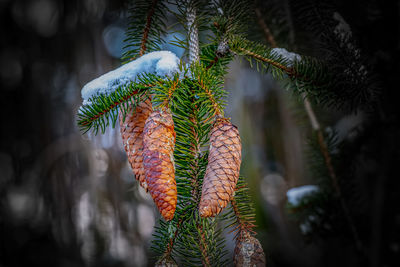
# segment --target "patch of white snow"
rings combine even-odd
[[[289,62],[288,65],[287,63],[288,67],[290,67],[292,66],[294,61],[299,61],[301,60],[301,56],[295,53],[287,51],[285,48],[273,48],[272,51],[275,54],[281,57]]]
[[[119,87],[135,80],[138,75],[146,72],[155,74],[161,76],[171,76],[179,70],[179,58],[173,53],[169,51],[156,51],[145,55],[97,78],[86,84],[82,89],[81,94],[83,99],[83,103],[86,104],[91,97],[103,94],[107,95],[114,91]]]
[[[288,199],[288,203],[289,203],[294,206],[298,206],[303,198],[314,194],[319,192],[320,190],[318,186],[314,185],[304,185],[306,186],[295,187],[288,190],[286,194]]]

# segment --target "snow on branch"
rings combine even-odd
[[[285,48],[274,48],[270,51],[274,54],[281,57],[287,61],[288,62],[287,67],[292,67],[294,61],[301,61],[301,56],[295,53],[287,51]]]
[[[286,194],[287,194],[288,202],[289,203],[294,206],[298,206],[304,198],[316,194],[314,193],[319,193],[320,191],[319,187],[315,185],[303,185],[305,186],[296,187],[289,189]]]
[[[83,100],[83,104],[87,104],[90,98],[101,95],[108,95],[113,92],[118,88],[131,82],[134,82],[137,76],[143,73],[151,73],[160,76],[171,76],[178,71],[180,59],[175,54],[169,51],[157,51],[145,55],[99,77],[86,84],[82,89],[81,93]]]

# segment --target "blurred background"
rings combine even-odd
[[[85,83],[119,66],[123,49],[127,22],[126,1],[119,0],[0,0],[0,83],[1,87],[0,180],[0,266],[154,266],[150,245],[154,226],[159,217],[152,200],[136,183],[122,146],[118,128],[108,129],[105,135],[82,135],[76,125],[76,114],[81,103],[80,90]],[[311,227],[318,218],[307,215],[308,221],[293,215],[293,210],[287,207],[287,191],[294,187],[319,184],[311,175],[307,155],[307,149],[312,132],[302,101],[266,74],[259,74],[244,61],[236,60],[231,64],[225,87],[229,92],[226,113],[239,128],[243,144],[243,161],[241,173],[248,181],[257,212],[257,233],[266,253],[268,266],[359,266],[399,266],[400,262],[399,153],[398,100],[394,97],[399,88],[400,6],[399,1],[333,1],[355,32],[360,45],[372,63],[380,84],[379,112],[370,115],[364,112],[350,113],[327,108],[314,107],[324,133],[336,132],[340,142],[344,140],[351,144],[352,152],[348,169],[342,165],[339,172],[352,172],[352,186],[357,187],[357,196],[350,190],[343,189],[363,243],[362,255],[354,251],[353,240],[347,235],[327,234]],[[312,39],[299,45],[299,51],[315,55]],[[174,51],[179,57],[184,52],[166,44],[164,49]],[[233,251],[232,236],[227,235],[227,249]],[[346,232],[346,225],[339,224],[335,229],[339,232]],[[262,31],[255,26],[250,33],[256,35]],[[327,224],[325,230],[336,226]],[[290,1],[282,1],[290,8]]]

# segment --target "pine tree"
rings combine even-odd
[[[235,232],[236,250],[235,263],[239,266],[245,262],[262,266],[265,262],[264,253],[254,231],[254,212],[244,178],[239,176],[241,157],[240,132],[224,115],[225,100],[224,77],[228,71],[227,64],[236,57],[246,58],[257,70],[271,73],[274,78],[282,82],[303,100],[318,141],[315,151],[320,151],[319,157],[323,159],[317,168],[325,168],[339,199],[342,200],[330,152],[330,145],[320,128],[311,107],[311,103],[327,106],[343,107],[353,110],[365,106],[370,100],[372,87],[360,72],[346,73],[352,78],[343,80],[343,75],[336,75],[341,69],[330,62],[307,56],[281,52],[275,48],[277,42],[264,22],[259,8],[254,8],[252,1],[236,0],[205,1],[183,0],[170,3],[164,0],[142,1],[132,1],[130,9],[130,25],[127,32],[127,50],[122,59],[127,65],[151,52],[159,50],[168,27],[167,17],[174,13],[188,38],[174,40],[174,44],[185,49],[187,53],[181,60],[178,71],[168,76],[145,72],[127,83],[117,86],[113,92],[95,94],[80,108],[78,125],[85,131],[103,132],[108,125],[114,126],[119,117],[124,140],[129,141],[125,125],[131,121],[135,125],[134,115],[141,111],[144,103],[151,101],[153,113],[140,120],[146,123],[135,136],[138,146],[143,146],[133,152],[135,156],[131,163],[134,173],[141,184],[146,184],[163,217],[156,228],[152,247],[158,256],[157,266],[173,266],[177,263],[190,266],[223,266],[228,264],[222,232],[226,227]],[[246,26],[253,16],[253,11],[257,16],[270,46],[248,39]],[[355,227],[344,203],[340,203],[351,227]],[[251,246],[250,258],[242,253]],[[200,42],[201,38],[207,33],[207,42]],[[355,239],[359,242],[355,229],[351,229]],[[352,90],[343,91],[343,85]],[[129,158],[130,148],[125,147]],[[280,24],[279,29],[286,28]]]

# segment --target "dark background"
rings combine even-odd
[[[84,84],[99,75],[119,66],[124,29],[127,22],[125,1],[91,0],[76,1],[48,0],[0,0],[0,104],[1,108],[0,159],[0,266],[146,266],[154,263],[148,248],[152,229],[157,217],[151,200],[138,189],[132,177],[116,131],[98,137],[82,136],[76,125],[76,112],[81,103],[80,90]],[[226,81],[230,91],[227,113],[239,127],[244,143],[244,156],[246,160],[241,172],[247,176],[257,204],[258,235],[264,247],[268,266],[400,266],[400,192],[399,188],[400,140],[399,115],[400,53],[400,1],[337,1],[332,2],[351,27],[355,38],[376,78],[379,90],[376,107],[373,112],[360,116],[317,106],[317,113],[325,126],[331,126],[349,136],[349,126],[360,126],[362,130],[349,148],[349,168],[361,195],[359,199],[349,203],[364,246],[362,254],[355,252],[351,240],[342,237],[322,236],[309,240],[303,237],[294,222],[289,219],[284,208],[286,188],[312,183],[308,177],[303,156],[302,129],[291,116],[290,96],[268,77],[257,74],[243,62],[234,62]],[[305,40],[299,39],[299,49],[312,54],[321,55],[313,39]],[[299,6],[302,1],[288,1],[290,7]],[[302,28],[301,21],[294,19],[297,27]],[[232,250],[233,243],[229,240],[228,248]],[[346,166],[341,166],[341,172],[346,172]],[[277,196],[271,200],[265,194]]]

